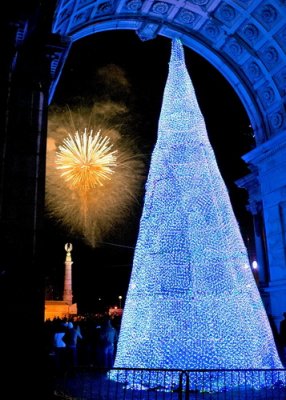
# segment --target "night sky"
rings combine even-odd
[[[112,31],[93,35],[82,39],[73,44],[50,106],[63,106],[88,105],[97,102],[109,100],[126,103],[131,111],[130,130],[135,136],[141,150],[146,156],[146,167],[156,140],[158,122],[167,75],[171,48],[171,40],[161,37],[143,43],[133,31]],[[119,228],[105,239],[105,243],[94,249],[85,244],[83,240],[47,217],[45,221],[45,237],[50,249],[45,259],[47,284],[53,287],[55,300],[62,295],[65,252],[64,245],[70,241],[73,245],[73,285],[74,299],[78,304],[79,312],[94,311],[99,303],[98,298],[107,305],[118,304],[118,296],[125,298],[132,266],[133,249],[135,247],[143,201],[143,196],[138,199],[139,205]],[[234,182],[250,172],[240,157],[255,147],[248,117],[240,101],[234,91],[222,75],[207,61],[197,54],[185,47],[186,64],[197,94],[197,98],[206,122],[209,138],[215,152],[220,170],[228,188],[233,207],[245,241],[252,243],[252,231],[251,216],[245,209],[247,202],[246,190],[238,189]],[[109,65],[115,65],[121,70],[129,83],[128,90],[124,89],[114,81],[99,76],[98,71]]]

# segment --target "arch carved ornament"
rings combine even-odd
[[[108,30],[134,30],[142,40],[149,40],[161,35],[169,38],[180,37],[184,45],[199,53],[224,75],[239,96],[248,114],[255,137],[257,146],[263,143],[273,136],[285,130],[286,120],[285,100],[286,96],[286,2],[282,0],[178,0],[64,0],[59,0],[54,17],[53,32],[70,38],[72,42],[89,35]]]

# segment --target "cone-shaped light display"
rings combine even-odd
[[[145,201],[141,219],[132,272],[123,315],[115,363],[115,367],[179,369],[274,369],[283,368],[277,352],[271,328],[250,266],[246,248],[232,208],[228,192],[219,170],[213,150],[209,141],[203,116],[199,108],[193,86],[185,65],[183,46],[176,38],[172,43],[172,51],[159,122],[157,142],[153,151],[146,188]],[[234,382],[224,377],[224,386],[231,386]]]

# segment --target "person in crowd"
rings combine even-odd
[[[114,363],[115,351],[118,338],[118,334],[116,330],[111,323],[110,318],[105,318],[101,326],[99,333],[99,342],[101,357],[101,365],[103,368],[108,370],[112,368]]]
[[[56,323],[55,330],[53,336],[53,345],[55,360],[55,365],[56,373],[60,375],[64,373],[66,369],[66,344],[64,340],[64,338],[66,334],[66,324],[65,324],[60,321]]]
[[[66,332],[63,339],[66,345],[67,362],[68,366],[71,370],[78,366],[78,339],[82,339],[82,333],[81,335],[80,325],[74,326],[73,322],[69,321],[67,327]]]

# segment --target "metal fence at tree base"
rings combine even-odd
[[[115,368],[109,371],[93,368],[77,368],[76,370],[70,371],[61,377],[55,377],[54,386],[54,398],[76,400],[286,400],[286,369],[272,370],[268,369],[236,370],[184,370],[150,369],[121,369]]]

